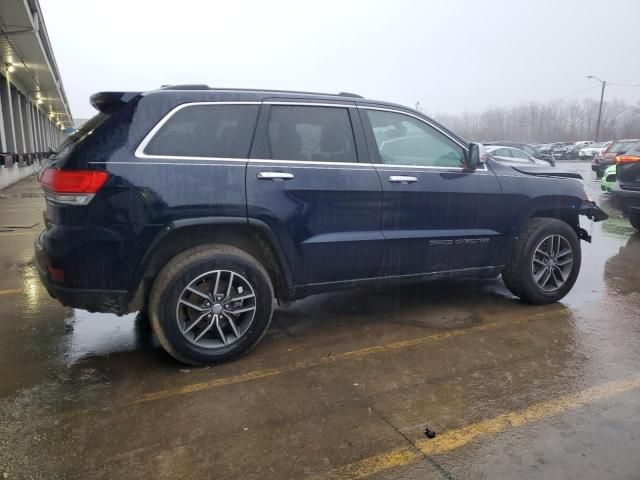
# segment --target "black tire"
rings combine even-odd
[[[633,213],[629,218],[630,223],[636,230],[640,231],[640,213]]]
[[[579,273],[581,261],[580,241],[574,229],[565,222],[553,218],[537,217],[529,220],[516,241],[510,258],[502,274],[504,283],[510,291],[524,302],[532,304],[547,304],[557,302],[569,292],[575,283]],[[543,240],[552,235],[558,235],[564,238],[571,248],[573,259],[572,267],[564,284],[555,291],[545,291],[536,283],[532,266],[535,250]]]
[[[192,248],[176,256],[157,275],[150,292],[148,307],[152,327],[164,349],[177,360],[192,365],[209,365],[224,362],[238,357],[250,351],[266,333],[272,317],[275,302],[273,288],[269,275],[257,260],[240,249],[225,245],[209,244]],[[233,273],[247,280],[255,293],[255,312],[246,331],[230,344],[212,348],[207,348],[194,344],[183,335],[178,324],[177,313],[178,302],[185,289],[193,280],[206,273],[219,270]]]

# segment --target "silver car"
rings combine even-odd
[[[549,166],[549,163],[545,161],[537,159],[528,154],[522,150],[514,147],[502,146],[488,146],[486,149],[487,153],[497,160],[502,161],[530,163],[543,166]]]

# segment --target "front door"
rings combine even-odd
[[[501,250],[506,248],[506,235],[501,232],[499,219],[500,185],[495,175],[484,166],[472,173],[463,169],[464,147],[459,141],[442,129],[420,117],[404,111],[361,106],[360,109],[371,149],[377,156],[377,168],[383,189],[383,207],[382,230],[385,240],[385,248],[380,275],[401,275],[465,269],[473,270],[494,265],[499,261]]]
[[[252,154],[246,173],[248,216],[266,223],[277,236],[289,262],[296,286],[346,281],[374,276],[379,268],[384,244],[380,228],[382,209],[382,189],[375,169],[368,161],[363,130],[354,104],[299,104],[288,102],[265,102],[260,117]]]

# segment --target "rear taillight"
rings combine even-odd
[[[104,171],[86,170],[67,170],[48,168],[41,173],[40,181],[48,199],[55,202],[73,205],[84,205],[88,204],[95,194],[103,185],[106,181],[108,177],[108,173]]]
[[[621,164],[636,163],[640,163],[640,156],[632,155],[619,155],[615,157],[616,164],[620,165]]]

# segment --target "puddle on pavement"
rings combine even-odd
[[[129,314],[120,317],[112,314],[90,313],[83,310],[73,309],[65,320],[66,331],[69,336],[69,342],[66,354],[67,361],[70,365],[87,356],[104,356],[118,352],[135,351],[139,346],[141,333],[136,320],[136,314]]]

